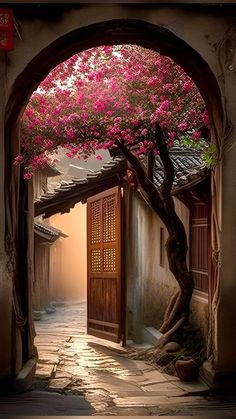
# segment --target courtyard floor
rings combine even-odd
[[[90,415],[101,416],[113,415],[118,416],[207,416],[236,415],[236,397],[216,396],[210,394],[206,385],[202,382],[188,383],[182,383],[178,378],[165,374],[146,362],[129,358],[128,353],[131,349],[126,349],[116,344],[90,336],[86,334],[86,304],[82,302],[69,302],[64,305],[58,305],[55,312],[50,314],[44,313],[41,320],[36,322],[36,329],[37,335],[35,341],[37,347],[39,358],[37,366],[36,378],[31,390],[23,394],[0,397],[0,416],[12,415],[31,416],[86,416]]]

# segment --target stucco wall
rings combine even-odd
[[[80,27],[85,27],[85,26],[114,19],[138,19],[167,28],[180,38],[185,40],[197,50],[216,72],[220,73],[215,58],[215,50],[212,45],[218,42],[225,33],[227,25],[226,19],[224,20],[219,16],[214,16],[209,14],[199,13],[189,10],[183,10],[177,7],[162,7],[139,5],[137,8],[130,5],[120,4],[84,4],[79,8],[72,8],[64,13],[63,18],[57,20],[50,24],[37,18],[30,20],[24,19],[22,14],[18,21],[21,26],[23,41],[16,36],[15,39],[15,48],[13,52],[9,53],[10,63],[8,74],[9,87],[19,73],[32,58],[51,42],[57,39],[61,36]]]
[[[133,191],[130,228],[129,227],[128,259],[128,265],[127,280],[128,290],[127,294],[128,330],[128,337],[140,341],[142,326],[152,326],[157,328],[161,325],[167,305],[171,297],[178,288],[178,286],[168,266],[168,261],[166,255],[164,255],[164,264],[160,267],[160,228],[164,226],[159,217],[147,205],[139,195]],[[193,297],[191,306],[192,312],[192,321],[200,327],[206,338],[207,335],[208,317],[207,313],[208,307],[207,302],[196,297]],[[175,205],[177,213],[185,225],[187,235],[189,235],[189,211],[187,207],[177,199],[175,199]],[[164,227],[165,242],[167,238],[167,232]]]
[[[58,214],[52,217],[50,217],[49,222],[52,226],[62,230],[68,237],[58,239],[51,248],[50,259],[50,291],[51,297],[64,297],[70,300],[85,300],[87,296],[87,250],[86,227],[86,205],[79,203],[67,214]]]
[[[208,300],[206,295],[200,295],[200,293],[194,292],[192,297],[191,306],[191,310],[190,319],[192,323],[196,325],[200,328],[202,336],[204,337],[206,343],[207,341],[209,326],[209,313]]]
[[[33,286],[33,303],[34,309],[39,310],[43,308],[49,301],[49,261],[50,249],[48,244],[42,244],[43,240],[36,235],[35,236],[34,242],[35,248],[35,252],[34,250],[35,258],[34,260],[35,268]]]
[[[4,170],[5,166],[4,161],[4,114],[6,102],[6,54],[0,54],[0,84],[1,88],[0,101],[0,196],[1,194],[0,203],[0,218],[2,221],[0,224],[0,380],[5,377],[9,376],[11,369],[11,364],[12,325],[12,275],[13,275],[10,257],[6,255],[5,249],[6,245],[5,238],[5,225],[4,221],[5,217],[5,207],[4,184]]]

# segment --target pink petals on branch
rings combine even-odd
[[[158,122],[167,135],[168,147],[174,146],[174,140],[187,135],[198,141],[202,125],[208,125],[208,115],[203,101],[195,85],[185,72],[170,59],[152,51],[133,45],[122,45],[120,46],[102,46],[81,52],[55,68],[51,72],[41,84],[38,90],[33,94],[22,118],[22,145],[23,153],[15,158],[13,165],[25,164],[25,179],[30,179],[34,171],[51,159],[50,154],[60,146],[65,148],[69,157],[86,158],[97,150],[110,148],[114,146],[115,141],[123,141],[125,145],[139,144],[138,154],[146,154],[154,147],[151,128],[153,123]],[[102,156],[98,154],[95,158],[99,160]],[[154,149],[154,153],[158,155],[158,150]]]

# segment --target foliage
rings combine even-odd
[[[206,149],[203,154],[203,160],[207,168],[208,167],[210,169],[214,168],[216,166],[217,160],[217,148],[215,144],[210,144]]]
[[[51,153],[61,146],[65,148],[69,157],[86,158],[97,150],[103,148],[111,148],[115,141],[120,141],[128,147],[138,143],[138,154],[146,154],[152,150],[154,154],[159,153],[153,141],[154,132],[153,126],[156,121],[165,133],[168,143],[168,147],[172,147],[176,139],[191,142],[197,145],[201,137],[200,128],[208,123],[208,117],[203,100],[193,82],[182,69],[169,58],[160,55],[156,52],[133,45],[98,47],[79,53],[55,68],[41,84],[33,94],[22,118],[22,154],[15,158],[14,165],[24,164],[24,179],[30,179],[37,168],[45,164],[50,159]]]

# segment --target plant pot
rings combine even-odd
[[[194,381],[197,379],[199,372],[199,367],[193,359],[188,359],[190,360],[180,360],[176,361],[175,366],[175,370],[178,377],[181,381]]]

